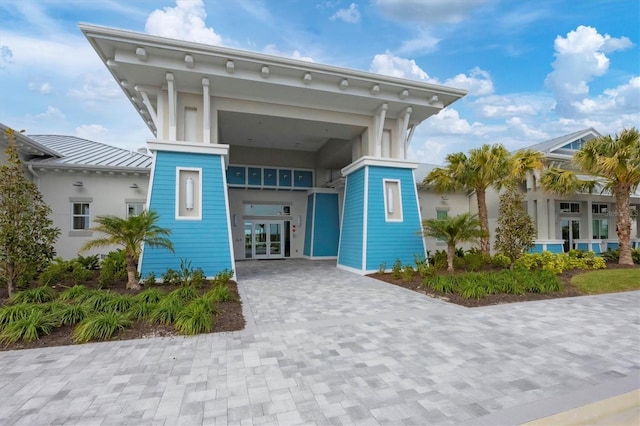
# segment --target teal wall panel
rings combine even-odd
[[[311,247],[313,224],[314,198],[314,194],[310,194],[307,198],[307,208],[305,221],[304,238],[304,243],[303,254],[306,256],[311,256]]]
[[[340,236],[340,243],[338,257],[338,264],[348,267],[362,270],[364,207],[365,173],[364,167],[348,175],[346,178],[346,183],[343,207],[343,218]]]
[[[313,245],[312,257],[332,257],[337,256],[339,239],[340,233],[338,194],[330,193],[315,193],[314,214]]]

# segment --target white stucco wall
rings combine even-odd
[[[449,217],[456,216],[460,214],[469,212],[469,197],[464,193],[454,193],[441,195],[433,191],[429,191],[422,189],[418,189],[418,196],[421,216],[422,220],[433,219],[437,217],[437,210],[446,210]],[[433,238],[425,238],[425,244],[427,251],[432,253],[437,250],[446,250],[446,243]],[[462,246],[466,249],[471,246],[467,245]]]

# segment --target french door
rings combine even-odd
[[[277,221],[255,220],[245,222],[245,257],[256,259],[268,259],[281,258],[284,256],[283,245],[284,221]]]
[[[580,220],[575,218],[561,218],[561,224],[562,238],[564,241],[564,251],[567,252],[574,247],[574,241],[580,238]]]

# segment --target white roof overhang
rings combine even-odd
[[[14,134],[17,148],[22,155],[29,156],[35,156],[42,157],[46,156],[58,158],[61,157],[61,154],[33,140],[19,131],[15,131]],[[7,145],[7,141],[5,139],[5,133],[8,127],[0,122],[0,135],[1,133],[0,141],[3,145]]]
[[[152,132],[156,133],[150,114],[136,87],[151,91],[166,87],[168,71],[173,73],[177,91],[202,93],[202,78],[209,78],[210,95],[245,100],[262,101],[284,105],[358,114],[372,116],[383,103],[388,104],[387,117],[396,119],[410,106],[412,110],[409,124],[414,126],[464,96],[466,91],[448,87],[314,63],[228,48],[171,39],[92,25],[80,24],[80,28]]]

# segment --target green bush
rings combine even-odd
[[[128,311],[134,303],[134,300],[131,296],[123,294],[113,294],[110,299],[105,303],[104,307],[104,311],[116,312],[120,313],[124,313]]]
[[[169,268],[168,268],[162,276],[163,284],[168,285],[173,285],[175,286],[180,285],[181,281],[180,274],[176,270]]]
[[[491,258],[483,253],[477,249],[471,249],[466,252],[462,258],[463,260],[463,267],[465,270],[474,272],[478,271],[486,265],[491,264]]]
[[[65,290],[59,295],[59,299],[63,301],[74,301],[78,299],[87,294],[89,290],[83,285],[77,284]]]
[[[453,276],[437,275],[431,278],[424,279],[422,285],[432,289],[432,290],[443,293],[454,293],[457,283],[457,279]]]
[[[84,268],[84,269],[91,270],[99,270],[100,266],[100,264],[99,255],[95,254],[97,255],[90,255],[85,257],[79,254],[76,258],[77,262],[81,264]]]
[[[169,297],[178,298],[186,302],[187,302],[198,297],[198,293],[196,289],[192,287],[181,287],[169,293]]]
[[[77,304],[71,304],[67,305],[58,312],[58,318],[61,325],[75,325],[83,320],[87,317],[89,312],[85,306]]]
[[[178,297],[165,297],[154,307],[149,317],[151,322],[169,325],[173,324],[178,315],[185,306],[184,300]]]
[[[601,253],[601,255],[605,261],[605,262],[610,263],[619,263],[619,249],[613,250],[609,249],[605,252]],[[632,259],[634,264],[640,264],[640,248],[636,249],[632,249],[631,253],[632,255]]]
[[[214,323],[213,318],[214,310],[209,301],[205,298],[198,298],[187,305],[178,315],[175,321],[175,327],[181,334],[192,335],[209,332],[213,327]]]
[[[114,312],[103,312],[94,314],[86,318],[78,324],[73,333],[73,338],[75,342],[84,343],[91,341],[99,341],[109,339],[119,332],[130,326],[132,322],[126,314]]]
[[[402,281],[405,282],[412,282],[415,274],[415,271],[413,267],[408,264],[404,266],[404,267],[401,274],[402,276]]]
[[[18,303],[44,303],[48,302],[57,298],[58,294],[55,290],[47,285],[42,285],[31,289],[18,292],[13,294],[9,301],[11,304]]]
[[[93,311],[104,312],[109,310],[108,306],[112,299],[114,294],[107,290],[98,290],[92,292],[88,294],[86,300],[82,303],[88,310]]]
[[[423,255],[425,254],[417,253],[419,254],[414,254],[414,263],[416,267],[417,268],[415,269],[419,271],[421,267],[427,267],[428,265],[427,258]]]
[[[380,274],[384,274],[386,271],[386,262],[381,262],[379,265],[378,269],[378,273]]]
[[[429,258],[429,262],[435,269],[439,270],[443,270],[447,269],[447,255],[446,251],[442,250],[436,250],[434,254]]]
[[[98,282],[101,288],[107,288],[111,287],[116,283],[127,279],[126,256],[124,249],[109,252],[100,265],[100,271],[98,279]]]
[[[93,278],[93,272],[85,268],[83,264],[76,259],[66,261],[59,257],[53,260],[42,272],[37,281],[42,285],[48,285],[60,283],[66,283],[79,284],[87,281]]]
[[[497,253],[491,260],[492,265],[499,268],[509,268],[511,264],[511,261],[509,257],[503,254]]]
[[[6,345],[14,343],[20,340],[31,341],[35,340],[44,335],[50,334],[52,330],[56,327],[57,323],[56,319],[51,315],[39,309],[33,308],[28,315],[7,324],[0,333],[0,342]]]
[[[392,270],[391,274],[393,279],[400,279],[402,276],[402,263],[400,259],[398,258],[397,257],[392,266]]]
[[[233,270],[229,270],[225,268],[224,270],[219,272],[214,278],[213,282],[217,285],[227,285],[231,280],[234,276],[234,272]]]
[[[472,298],[476,299],[480,299],[484,297],[488,293],[484,285],[484,277],[482,274],[472,273],[468,273],[463,276],[460,280],[456,289],[457,293],[464,298],[468,299]]]
[[[137,320],[141,320],[149,318],[153,310],[156,306],[156,303],[143,301],[138,300],[131,306],[128,312],[131,316],[133,318]]]
[[[164,296],[164,295],[160,290],[156,289],[146,289],[138,293],[134,298],[138,301],[148,303],[156,303],[160,301]]]
[[[15,305],[3,306],[0,310],[0,330],[4,328],[8,324],[24,318],[28,317],[31,312],[35,307],[31,304],[25,303],[13,304]]]
[[[530,253],[524,254],[521,258],[516,261],[515,265],[529,270],[536,269],[540,269],[552,272],[558,274],[566,270],[579,269],[602,269],[606,267],[605,261],[602,257],[598,257],[592,252],[582,252],[573,250],[568,253],[553,253],[546,251],[539,253]]]
[[[227,286],[221,285],[217,285],[202,296],[212,302],[221,302],[230,301],[234,300],[234,299]]]
[[[150,272],[144,279],[142,282],[143,286],[148,287],[152,286],[156,284],[156,277],[154,272]]]

